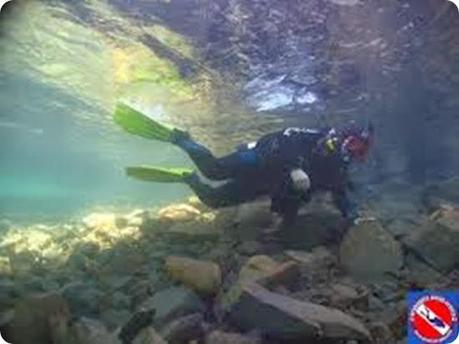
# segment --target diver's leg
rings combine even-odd
[[[223,184],[223,185],[217,187],[213,187],[203,182],[197,174],[194,174],[189,177],[187,177],[186,182],[203,203],[212,208],[218,208],[237,205],[246,202],[251,201],[265,193],[258,188],[251,188],[245,183],[236,180],[232,180]]]
[[[341,213],[343,217],[344,218],[349,220],[352,221],[358,216],[356,209],[355,204],[352,203],[348,197],[346,191],[342,190],[337,190],[339,191],[332,192],[332,194],[333,202],[338,209]]]
[[[176,131],[175,138],[173,142],[185,151],[190,157],[205,177],[214,180],[223,180],[235,177],[237,173],[245,168],[249,168],[256,165],[257,160],[255,152],[250,150],[236,152],[221,158],[216,158],[209,149],[194,141],[187,133]]]

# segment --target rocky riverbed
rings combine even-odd
[[[2,238],[0,245],[0,331],[7,340],[17,344],[66,343],[134,343],[138,344],[173,343],[405,343],[406,297],[407,290],[427,288],[449,288],[458,286],[459,230],[458,179],[451,180],[419,190],[385,185],[380,196],[366,203],[361,218],[345,232],[339,216],[325,197],[305,207],[295,228],[280,228],[279,219],[269,213],[269,203],[264,201],[218,211],[208,209],[194,198],[158,210],[138,209],[128,213],[93,213],[74,223],[21,227],[5,221],[1,222]]]

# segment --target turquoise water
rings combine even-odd
[[[132,85],[129,73],[132,66],[147,69],[146,77],[156,74],[148,71],[151,54],[144,48],[139,52],[136,47],[137,43],[129,37],[123,36],[113,42],[93,28],[73,22],[66,10],[37,1],[25,1],[13,4],[2,16],[0,84],[1,109],[0,122],[0,213],[7,217],[29,217],[48,218],[70,215],[95,206],[120,207],[131,207],[136,205],[153,206],[182,198],[190,193],[185,187],[177,186],[146,185],[126,178],[123,171],[125,166],[133,164],[155,164],[169,166],[188,166],[189,162],[185,155],[170,145],[146,141],[132,137],[124,133],[113,124],[110,117],[117,99],[123,94],[122,89],[132,87],[125,94],[141,96],[145,94],[153,98],[157,92],[161,100],[153,103],[167,113],[169,101],[164,99],[168,91],[160,82],[148,82]],[[175,74],[173,68],[157,59],[165,70],[164,74]],[[182,100],[179,95],[172,95],[178,101]]]
[[[94,207],[124,207],[161,205],[191,195],[186,186],[146,184],[126,179],[122,168],[135,163],[170,166],[192,166],[185,154],[173,146],[132,137],[115,126],[111,118],[116,102],[121,99],[136,103],[145,111],[164,122],[184,128],[219,154],[227,153],[237,144],[255,139],[264,133],[290,125],[315,125],[371,118],[378,128],[378,143],[371,166],[382,174],[403,173],[407,164],[413,175],[425,175],[425,167],[440,166],[438,175],[453,175],[458,166],[455,112],[458,108],[456,68],[453,62],[456,51],[448,47],[454,36],[447,27],[457,16],[452,6],[423,2],[418,5],[392,2],[380,7],[351,1],[331,1],[322,7],[318,1],[302,4],[301,12],[291,11],[292,19],[270,26],[268,19],[277,14],[264,13],[264,7],[257,3],[233,4],[222,2],[136,1],[126,3],[118,1],[16,1],[7,4],[1,16],[0,57],[0,211],[2,217],[43,219],[74,215]],[[276,3],[272,5],[284,14],[293,9]],[[425,159],[426,155],[444,160]],[[303,11],[311,17],[302,19]],[[299,25],[307,19],[309,25]]]

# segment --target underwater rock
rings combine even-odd
[[[262,255],[258,255],[250,258],[241,269],[239,273],[238,279],[234,285],[222,296],[222,305],[223,309],[227,309],[237,302],[242,293],[243,287],[246,284],[256,282],[268,288],[273,288],[281,285],[289,287],[291,285],[299,278],[300,273],[298,264],[292,261],[281,263],[277,262],[268,256]]]
[[[132,343],[133,344],[168,344],[155,330],[154,328],[150,326],[142,330],[136,337]]]
[[[358,309],[367,308],[368,304],[368,292],[360,292],[354,288],[348,285],[337,283],[330,286],[331,292],[331,304],[336,307],[342,309],[347,309],[348,307],[357,305],[361,307]]]
[[[363,324],[356,319],[336,309],[298,300],[269,291],[253,283],[244,286],[242,295],[237,303],[231,309],[230,317],[237,326],[243,330],[248,330],[256,328],[264,335],[275,338],[292,340],[313,338],[332,339],[353,339],[370,340],[371,336]]]
[[[159,219],[162,221],[180,222],[184,222],[198,220],[201,215],[201,211],[193,206],[189,204],[174,204],[161,209],[158,212]]]
[[[392,338],[392,334],[388,326],[385,324],[381,322],[375,322],[370,325],[369,328],[371,334],[374,339],[376,344],[380,344],[393,343],[394,339]]]
[[[280,229],[280,233],[284,248],[299,250],[310,250],[316,247],[328,244],[337,240],[340,236],[340,229],[342,226],[342,218],[339,212],[333,207],[328,204],[327,200],[318,199],[313,201],[305,208],[300,210],[295,224],[288,226],[284,226]]]
[[[141,279],[142,280],[130,280],[129,285],[126,285],[126,293],[130,296],[131,300],[131,305],[136,308],[139,305],[143,303],[147,299],[151,296],[154,290],[153,285],[150,281]]]
[[[104,295],[103,291],[97,290],[92,284],[85,282],[73,282],[64,286],[60,291],[62,295],[68,303],[73,314],[80,316],[90,316],[95,315],[99,312],[100,304]]]
[[[243,204],[237,207],[236,216],[234,220],[237,225],[245,229],[260,228],[264,229],[272,225],[274,221],[274,216],[270,209],[270,201],[257,201]]]
[[[173,287],[160,291],[154,294],[154,296],[144,302],[138,309],[152,309],[156,310],[154,323],[157,325],[162,325],[171,320],[191,313],[201,313],[205,311],[205,306],[199,297],[191,291],[182,287]]]
[[[38,344],[47,344],[53,341],[54,338],[61,338],[67,332],[67,325],[70,321],[71,317],[70,311],[67,303],[63,297],[55,293],[49,293],[45,294],[36,294],[27,296],[17,304],[14,310],[14,319],[12,323],[12,333],[14,340],[13,342],[19,344],[27,344],[31,343]]]
[[[162,337],[170,344],[176,344],[187,343],[192,340],[201,338],[204,334],[204,329],[202,325],[203,321],[204,321],[203,317],[199,312],[194,314],[190,314],[176,319],[172,321],[163,327],[160,332]]]
[[[205,344],[260,344],[262,340],[258,337],[254,336],[249,336],[236,333],[232,333],[224,332],[217,330],[207,335],[205,340]]]
[[[16,295],[16,288],[15,284],[12,280],[8,279],[0,278],[0,309],[4,310],[6,308],[10,306],[13,306],[14,298]]]
[[[97,230],[101,229],[108,230],[112,229],[115,230],[118,228],[118,220],[116,215],[112,213],[93,213],[82,219],[83,226],[90,230]]]
[[[128,309],[123,309],[119,310],[111,308],[109,308],[101,313],[99,317],[99,318],[109,330],[113,330],[121,326],[127,322],[130,318],[132,314],[131,313]]]
[[[177,239],[177,241],[193,241],[210,240],[214,240],[218,239],[221,233],[219,229],[215,224],[210,221],[191,221],[187,222],[181,222],[172,224],[167,230],[167,234],[174,235]]]
[[[182,283],[199,294],[205,296],[211,296],[216,294],[221,286],[222,278],[220,267],[216,264],[212,262],[196,260],[191,258],[174,256],[166,257],[165,266],[166,271],[172,280]]]
[[[268,256],[261,255],[250,257],[239,272],[238,278],[235,284],[231,286],[229,290],[221,296],[221,305],[224,310],[229,309],[233,304],[237,302],[242,293],[242,288],[246,283],[253,282],[261,278],[268,276],[271,272],[276,270],[280,265],[280,264]]]
[[[459,259],[459,208],[447,207],[435,212],[418,230],[414,231],[404,240],[405,244],[414,250],[418,254],[424,257],[428,262],[433,264],[438,269],[444,272],[449,272],[456,266]]]
[[[400,238],[404,236],[408,235],[412,232],[417,230],[417,229],[422,223],[423,218],[418,215],[415,218],[411,217],[398,217],[394,219],[385,226],[390,233],[396,238]]]
[[[310,251],[304,251],[290,250],[284,251],[284,254],[295,261],[299,263],[302,269],[308,271],[317,270],[325,268],[326,269],[331,267],[336,264],[336,258],[325,246],[320,246],[315,248]]]
[[[243,255],[247,255],[250,256],[255,255],[259,253],[263,250],[263,246],[260,242],[253,240],[249,240],[247,241],[243,241],[237,248],[238,252]]]
[[[102,323],[97,320],[92,319],[83,317],[76,322],[73,327],[74,336],[76,340],[75,344],[122,344],[115,333],[110,333]]]
[[[401,267],[403,262],[403,258],[400,245],[380,224],[377,220],[370,218],[360,218],[357,222],[348,232],[345,236],[339,250],[339,256],[340,262],[347,271],[354,277],[362,281],[375,281],[383,279],[387,273],[397,273]]]
[[[440,205],[444,203],[459,203],[459,176],[457,176],[452,178],[427,186],[423,192],[423,199],[424,205],[430,208],[436,208]]]
[[[136,209],[134,210],[128,214],[123,216],[122,219],[125,223],[124,227],[128,226],[141,227],[149,218],[150,220],[150,214],[147,210],[141,209]]]
[[[205,210],[201,207],[199,208],[190,204],[184,203],[182,204],[173,204],[158,211],[158,225],[155,226],[161,228],[161,234],[177,236],[176,237],[178,241],[189,240],[196,241],[209,239],[210,240],[217,239],[221,233],[220,223],[216,221],[217,216],[217,212],[210,210]]]
[[[408,270],[407,275],[405,278],[408,282],[412,284],[420,287],[423,289],[429,289],[429,286],[433,286],[441,280],[443,276],[437,271],[430,266],[425,263],[421,261],[411,253],[405,254],[405,266]]]
[[[129,309],[130,307],[130,298],[126,295],[119,291],[118,291],[113,294],[112,295],[112,306],[117,309]]]
[[[142,236],[138,226],[128,226],[128,220],[122,217],[112,213],[93,213],[84,218],[82,221],[86,229],[86,231],[80,240],[84,243],[94,244],[101,248],[107,248],[112,246],[122,240],[137,240]]]
[[[257,280],[257,283],[269,289],[271,288],[275,288],[279,286],[289,287],[299,280],[300,275],[299,264],[293,261],[289,261],[282,264],[278,267],[269,273],[265,276]]]
[[[253,281],[266,276],[279,267],[281,263],[279,263],[270,257],[265,255],[255,255],[257,256],[250,257],[241,269],[239,273],[239,281],[244,282]]]

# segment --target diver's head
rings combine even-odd
[[[370,122],[366,127],[360,127],[353,123],[342,131],[342,142],[341,149],[344,155],[351,161],[364,162],[368,158],[369,152],[373,142],[374,134],[374,128]]]

